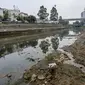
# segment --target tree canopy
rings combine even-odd
[[[17,17],[18,22],[19,21],[23,21],[24,19],[24,17],[19,15]]]
[[[4,10],[6,11],[3,11],[3,19],[4,21],[8,21],[9,17],[9,15],[8,10]]]
[[[59,19],[59,23],[63,25],[68,25],[69,23],[69,21],[66,21],[62,19],[62,16],[60,16]]]
[[[27,17],[27,21],[30,23],[35,23],[36,21],[36,17],[32,15],[31,15]]]
[[[57,10],[55,5],[54,7],[52,7],[50,16],[50,20],[55,21],[59,20],[58,19],[58,15]]]
[[[42,20],[46,19],[49,15],[47,12],[47,7],[46,9],[43,5],[39,7],[41,8],[40,9],[37,15],[39,16],[40,20]]]

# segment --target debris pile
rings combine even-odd
[[[25,82],[29,83],[29,85],[85,85],[85,75],[81,70],[76,67],[71,65],[63,64],[62,60],[65,58],[60,58],[61,56],[64,57],[66,56],[63,54],[57,53],[59,54],[54,53],[53,55],[51,54],[47,56],[46,57],[45,59],[40,61],[40,62],[33,66],[32,67],[32,68],[24,73],[23,76]],[[61,62],[59,62],[58,63],[57,58],[61,59]],[[50,59],[47,57],[50,56]]]

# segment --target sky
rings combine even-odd
[[[57,9],[57,10],[59,14],[60,17],[61,15],[64,19],[69,18],[80,18],[81,16],[81,12],[84,10],[85,6],[85,0],[0,0],[0,7],[3,8],[13,9],[13,5],[19,6],[17,7],[23,12],[28,13],[28,15],[32,15],[30,14],[37,16],[38,11],[41,5],[44,5],[47,9],[48,13],[50,13],[50,11],[55,4]]]

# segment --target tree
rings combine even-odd
[[[73,26],[78,27],[82,26],[80,25],[82,24],[78,21],[75,21],[73,24]]]
[[[55,5],[54,8],[53,6],[51,12],[50,16],[50,20],[55,21],[59,20],[58,19],[58,15],[57,10]]]
[[[63,25],[68,25],[69,23],[69,22],[62,19],[62,16],[60,16],[59,19],[59,23]]]
[[[17,18],[18,21],[24,22],[25,21],[23,16],[18,15]]]
[[[46,19],[49,15],[47,12],[47,10],[43,5],[39,7],[41,8],[40,9],[37,15],[41,18],[39,19],[42,20]]]
[[[62,16],[59,16],[59,21],[62,20]]]
[[[9,15],[8,10],[4,10],[6,11],[3,11],[3,19],[4,21],[8,21],[9,17]]]
[[[35,23],[36,21],[36,17],[32,15],[31,15],[27,17],[27,21],[30,23]]]

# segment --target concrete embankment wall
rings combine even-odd
[[[4,25],[0,25],[0,37],[10,36],[14,36],[17,35],[15,36],[22,35],[30,35],[34,34],[47,32],[52,31],[58,30],[67,29],[61,25],[57,24],[2,24]]]
[[[2,24],[0,25],[0,29],[3,28],[43,28],[46,27],[44,28],[53,27],[62,27],[62,25],[58,24],[53,24],[55,23],[51,24]]]
[[[39,32],[35,34],[27,35],[17,36],[13,37],[1,38],[0,41],[0,46],[6,45],[9,44],[18,43],[19,42],[32,40],[44,38],[48,36],[52,36],[56,35],[61,34],[64,32],[68,31],[68,29],[63,29],[65,30],[58,30],[46,32]]]

